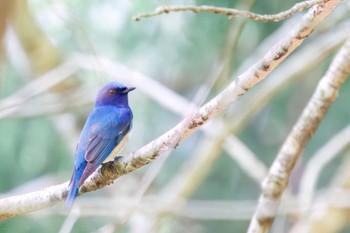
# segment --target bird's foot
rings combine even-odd
[[[110,165],[114,167],[122,160],[122,158],[124,157],[120,156],[116,156],[114,159],[112,164]]]

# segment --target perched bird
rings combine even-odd
[[[114,150],[119,150],[123,145],[126,142],[127,136],[132,126],[133,115],[128,103],[128,93],[136,88],[132,87],[127,87],[120,83],[114,82],[104,85],[98,93],[93,111],[90,114],[81,133],[79,141],[76,148],[75,157],[74,168],[70,183],[69,191],[65,203],[66,208],[70,208],[72,205],[78,193],[80,187],[84,182],[103,162],[107,160],[108,155]]]

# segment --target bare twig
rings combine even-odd
[[[265,179],[262,185],[262,191],[256,211],[252,219],[248,232],[267,232],[272,224],[274,217],[268,218],[265,217],[267,212],[272,214],[276,213],[279,205],[280,198],[288,184],[290,174],[296,162],[307,143],[316,130],[332,103],[336,98],[338,91],[347,77],[350,71],[350,37],[346,43],[337,54],[324,77],[320,81],[317,88],[308,104],[281,148],[276,158],[271,167],[268,175]]]
[[[267,15],[263,15],[254,13],[247,11],[227,8],[210,6],[202,5],[204,6],[165,6],[157,7],[154,12],[141,14],[133,17],[134,20],[138,21],[142,19],[156,16],[167,13],[174,12],[191,11],[195,13],[210,12],[210,13],[221,14],[225,15],[230,19],[237,16],[259,21],[266,23],[267,22],[277,22],[284,19],[291,17],[291,16],[315,5],[327,1],[325,0],[310,0],[295,4],[293,7],[288,10],[275,14]]]
[[[300,23],[294,28],[258,62],[245,72],[236,78],[228,87],[193,114],[187,117],[176,126],[160,137],[137,151],[124,157],[119,161],[110,162],[105,164],[92,175],[80,190],[80,194],[102,188],[111,183],[114,179],[133,171],[147,164],[158,157],[159,155],[172,149],[171,145],[175,145],[181,142],[201,126],[226,109],[230,103],[234,101],[248,90],[261,81],[293,51],[297,48],[312,31],[333,9],[341,0],[331,0],[326,3],[315,6],[305,15]],[[50,206],[64,199],[67,194],[68,182],[60,185],[55,186],[36,192],[8,198],[0,200],[0,219],[4,219],[10,217],[27,213]]]

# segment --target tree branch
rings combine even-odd
[[[295,4],[293,7],[288,10],[275,14],[267,15],[263,15],[254,13],[247,11],[227,8],[210,6],[202,5],[204,6],[165,6],[157,7],[154,12],[148,13],[144,13],[133,17],[134,20],[138,21],[142,19],[157,16],[163,14],[172,12],[191,11],[195,13],[199,13],[206,12],[226,15],[230,19],[237,16],[259,21],[266,23],[267,22],[277,22],[284,19],[291,17],[291,16],[315,5],[323,2],[327,2],[327,0],[310,0]]]
[[[296,162],[306,145],[318,127],[333,101],[336,99],[338,91],[346,79],[350,72],[350,37],[345,44],[337,54],[324,77],[320,81],[313,95],[285,142],[282,146],[276,158],[271,167],[268,175],[262,184],[262,191],[257,208],[250,224],[248,233],[264,232],[268,231],[275,217],[266,217],[266,213],[272,216],[276,213],[279,205],[280,199],[284,191],[288,184],[289,177]]]
[[[326,3],[315,6],[303,17],[301,22],[259,61],[242,74],[237,77],[233,82],[218,95],[202,107],[179,123],[179,124],[157,139],[133,153],[127,155],[121,159],[107,163],[97,170],[80,189],[80,194],[99,189],[113,182],[114,179],[133,171],[147,164],[158,157],[159,155],[172,149],[176,145],[193,133],[197,129],[217,115],[221,113],[233,102],[251,88],[262,80],[292,52],[296,49],[313,30],[332,10],[341,0],[331,0]],[[0,200],[0,220],[14,216],[20,215],[51,206],[64,199],[67,194],[68,186],[68,182],[59,185],[50,187],[36,192],[7,198]]]

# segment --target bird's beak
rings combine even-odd
[[[137,89],[134,87],[130,87],[128,88],[124,91],[122,92],[125,94],[129,92],[135,90],[133,89]]]

